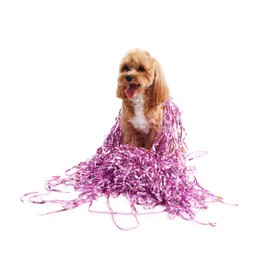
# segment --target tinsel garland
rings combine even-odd
[[[187,153],[187,147],[185,143],[185,132],[182,124],[180,111],[171,98],[164,105],[164,110],[163,127],[156,137],[153,147],[149,151],[145,149],[121,144],[121,132],[120,125],[121,111],[117,117],[116,121],[109,134],[102,145],[91,159],[80,163],[65,172],[65,176],[54,176],[47,180],[45,188],[49,192],[45,194],[35,193],[30,193],[23,195],[29,197],[29,201],[36,203],[56,203],[62,206],[57,212],[75,208],[83,204],[88,203],[90,207],[93,202],[103,195],[107,198],[109,211],[107,213],[111,214],[114,221],[114,215],[119,213],[113,211],[110,206],[109,202],[109,198],[121,195],[125,196],[129,201],[132,211],[131,213],[121,213],[122,214],[132,214],[135,218],[139,214],[135,206],[140,205],[149,210],[159,205],[163,206],[169,217],[172,218],[179,216],[187,220],[195,220],[195,214],[200,209],[206,209],[209,202],[216,201],[221,201],[222,199],[200,186],[195,176],[195,167],[187,166],[187,161],[195,158]],[[46,200],[44,195],[57,192],[64,192],[64,187],[72,186],[76,198],[68,200],[52,199]],[[205,223],[213,226],[215,223]]]

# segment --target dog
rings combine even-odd
[[[152,148],[153,143],[157,134],[161,130],[163,123],[163,112],[164,104],[169,98],[169,90],[159,62],[155,59],[146,51],[135,49],[129,51],[122,60],[119,69],[119,74],[117,82],[117,88],[116,93],[117,97],[122,99],[121,120],[122,144],[126,144],[137,147],[142,147],[148,150]]]

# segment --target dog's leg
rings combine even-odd
[[[147,148],[145,149],[149,150],[151,149],[154,142],[155,138],[157,134],[158,133],[156,129],[152,128],[151,128],[149,132],[149,133],[145,139],[144,148]]]

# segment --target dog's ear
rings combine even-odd
[[[117,97],[123,99],[127,98],[124,92],[124,89],[122,85],[118,85],[117,88],[116,93]]]
[[[155,64],[155,72],[154,81],[152,87],[153,87],[152,92],[152,103],[156,105],[158,105],[167,101],[169,97],[169,91],[163,72],[161,66],[158,61],[154,60]]]

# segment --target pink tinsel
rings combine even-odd
[[[102,145],[91,159],[81,163],[66,172],[64,177],[58,176],[53,176],[50,180],[46,181],[46,189],[49,193],[58,192],[63,192],[64,187],[71,186],[77,193],[76,199],[67,200],[60,200],[56,199],[46,200],[42,198],[44,194],[32,193],[25,195],[30,196],[29,201],[36,203],[44,203],[48,202],[62,204],[62,209],[55,212],[76,208],[83,204],[87,203],[91,206],[93,201],[102,196],[109,197],[125,196],[129,200],[132,210],[131,214],[135,216],[138,215],[135,205],[140,205],[147,209],[151,209],[158,205],[163,206],[170,217],[180,216],[185,219],[195,221],[195,212],[199,209],[203,209],[207,208],[207,203],[211,201],[221,201],[221,198],[214,195],[200,186],[194,175],[195,168],[186,165],[187,160],[193,159],[186,152],[187,148],[184,141],[185,133],[182,125],[179,108],[170,100],[164,104],[164,115],[163,128],[157,136],[152,149],[149,151],[143,148],[138,148],[121,144],[120,116],[120,112],[113,127]],[[115,214],[108,203],[109,212],[112,216]]]

